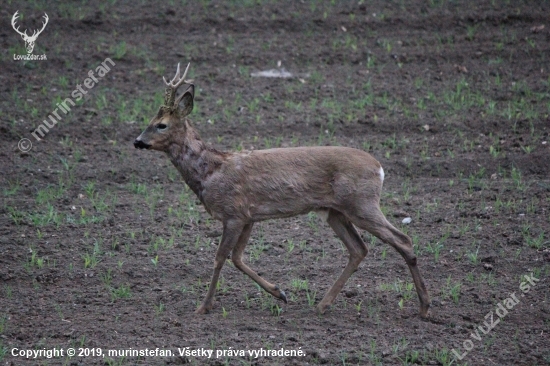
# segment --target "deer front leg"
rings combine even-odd
[[[204,314],[209,312],[212,308],[214,295],[221,270],[226,259],[230,252],[237,242],[242,232],[245,225],[239,221],[229,221],[224,224],[222,239],[217,251],[214,263],[214,268],[209,290],[202,304],[195,312],[198,314]]]
[[[285,293],[277,286],[265,280],[249,267],[242,261],[242,255],[249,239],[253,224],[254,223],[246,224],[232,253],[231,258],[232,261],[239,270],[247,275],[251,278],[267,292],[274,296],[274,297],[282,300],[287,304],[287,299]]]

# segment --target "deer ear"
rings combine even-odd
[[[175,105],[179,107],[182,114],[185,116],[189,115],[192,111],[193,110],[194,94],[194,84],[190,84],[187,89],[177,100],[175,104]]]

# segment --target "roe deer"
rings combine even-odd
[[[135,148],[156,150],[165,152],[212,217],[223,222],[222,238],[215,257],[213,274],[208,292],[203,302],[195,312],[201,314],[206,313],[212,309],[215,291],[221,269],[229,253],[235,266],[250,277],[266,291],[287,303],[286,295],[279,287],[265,280],[243,262],[242,256],[254,223],[267,219],[288,217],[315,211],[322,211],[326,216],[326,221],[349,250],[349,260],[343,272],[318,305],[317,310],[322,314],[334,300],[367,253],[367,248],[354,226],[366,230],[396,249],[405,260],[410,270],[420,302],[420,315],[426,318],[429,308],[429,296],[418,268],[417,261],[410,238],[391,225],[380,210],[379,201],[384,176],[384,172],[379,162],[369,154],[360,150],[344,147],[312,147],[282,148],[237,152],[219,152],[203,142],[186,117],[192,112],[194,100],[194,86],[191,80],[185,80],[189,65],[181,78],[179,64],[175,76],[170,82],[166,82],[165,101],[149,125],[134,142]],[[176,99],[177,88],[186,83],[186,90]]]

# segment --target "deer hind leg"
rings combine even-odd
[[[413,249],[412,242],[410,238],[390,224],[380,210],[378,204],[369,206],[369,211],[364,213],[360,216],[354,216],[350,217],[351,221],[358,227],[368,231],[397,250],[405,260],[410,270],[420,302],[420,313],[421,317],[427,317],[430,303],[429,296],[425,286],[424,281],[419,271],[417,264],[417,259]]]
[[[344,270],[338,279],[328,291],[318,305],[317,309],[321,314],[325,312],[327,308],[331,305],[349,278],[357,269],[360,263],[367,254],[368,250],[366,245],[361,238],[352,224],[341,212],[331,209],[327,219],[328,223],[347,248],[349,252],[349,260]]]
[[[239,270],[247,275],[252,279],[267,292],[274,296],[274,297],[282,300],[287,304],[287,299],[284,291],[280,290],[279,287],[265,280],[243,262],[242,257],[245,248],[248,242],[253,225],[253,223],[245,225],[245,226],[239,238],[237,243],[232,252],[231,259],[234,264]]]
[[[203,314],[207,313],[212,309],[213,301],[217,283],[219,278],[219,275],[227,257],[238,241],[245,225],[241,222],[237,221],[230,221],[224,224],[222,238],[221,242],[217,250],[214,265],[213,274],[208,292],[203,302],[195,312],[198,314]]]

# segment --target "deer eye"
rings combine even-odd
[[[161,124],[163,123],[159,124],[156,126],[158,128],[156,129],[163,130],[167,128],[167,125],[165,124]]]

